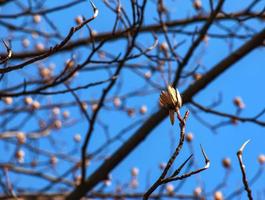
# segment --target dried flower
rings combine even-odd
[[[179,109],[182,105],[182,99],[178,90],[173,88],[172,86],[168,85],[167,87],[167,91],[162,91],[160,95],[160,105],[164,107],[169,110],[169,114],[171,123],[173,126],[175,118],[174,117],[175,112],[178,112]]]

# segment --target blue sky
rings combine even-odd
[[[198,166],[204,166],[203,158],[200,152],[201,143],[211,161],[211,167],[197,176],[189,178],[179,193],[189,193],[203,181],[208,192],[223,179],[224,171],[220,161],[225,157],[230,157],[232,161],[232,173],[227,186],[223,191],[225,195],[229,194],[232,190],[242,185],[241,180],[241,175],[236,155],[237,150],[247,139],[251,140],[244,151],[244,159],[248,177],[252,178],[259,167],[257,160],[258,154],[265,153],[264,128],[251,123],[240,123],[235,126],[231,125],[220,128],[215,134],[196,120],[195,116],[191,113],[187,123],[187,131],[194,134],[192,145],[195,151],[195,159]],[[197,95],[194,100],[203,105],[208,105],[222,95],[222,102],[216,109],[223,112],[232,113],[237,112],[233,103],[234,97],[241,96],[247,107],[241,112],[242,116],[251,117],[264,108],[265,96],[262,88],[265,83],[264,50],[260,48],[252,52],[233,66]],[[136,149],[112,172],[113,184],[126,182],[130,180],[130,169],[136,165],[140,170],[139,180],[140,185],[137,191],[145,191],[147,185],[153,183],[160,174],[159,163],[167,161],[177,143],[179,130],[177,123],[172,127],[166,118],[150,135],[140,146]],[[192,69],[196,64],[196,56],[200,56],[198,52],[205,51],[200,58],[202,64],[209,69],[230,53],[227,46],[227,41],[209,38],[208,45],[202,44],[189,64],[188,69]],[[52,137],[59,142],[59,146],[65,153],[75,147],[72,138],[75,133],[79,133],[84,137],[87,125],[77,108],[70,108],[73,117],[79,121],[84,121],[74,126],[53,133]],[[62,13],[54,13],[49,16],[65,36],[70,27],[74,25],[74,18],[79,14],[88,17],[93,14],[89,4],[85,2]],[[140,118],[147,118],[138,114],[134,118],[130,118],[124,113],[103,110],[98,118],[108,125],[111,134],[116,133],[130,123]],[[110,24],[115,20],[113,16],[99,0],[96,5],[99,9],[99,16],[89,26],[99,32],[106,32],[111,30]],[[139,78],[132,72],[124,69],[119,80],[124,82],[120,93],[123,94],[144,86],[150,90],[150,86],[146,86],[145,80]],[[195,14],[190,1],[168,0],[166,3],[173,13],[172,18],[179,19]],[[142,105],[148,105],[148,115],[158,110],[157,104],[159,96],[159,91],[153,94],[128,100],[127,105],[138,109]],[[109,75],[105,71],[81,73],[73,84],[78,85],[99,80],[105,80]],[[91,89],[78,92],[79,97],[85,100],[90,100],[100,98],[101,90],[107,85],[103,85]],[[89,150],[94,149],[105,140],[104,131],[100,126],[96,125]],[[75,100],[68,94],[51,97],[37,97],[43,102],[51,101],[61,103]],[[70,56],[69,52],[49,58],[46,63],[56,63],[58,70]],[[147,8],[147,13],[145,17],[145,24],[154,23],[156,12],[155,4],[150,1]],[[103,48],[110,51],[114,53],[123,52],[125,42],[122,40],[118,42],[112,42]],[[24,176],[20,177],[12,177],[20,183],[31,185],[35,183],[44,184],[41,181]],[[225,11],[231,11],[238,10],[246,4],[239,4],[235,1],[225,2]],[[186,142],[180,156],[176,160],[176,166],[191,154]],[[177,41],[187,40],[185,44],[178,49],[179,54],[183,55],[191,41],[183,36],[176,36]],[[68,164],[59,162],[57,170],[46,170],[50,173],[59,174],[69,168]],[[138,41],[145,46],[151,45],[153,41],[149,34],[143,34]],[[263,191],[264,187],[264,174],[253,186],[253,191]],[[211,122],[215,123],[223,119],[209,114],[201,114],[204,118]],[[16,83],[24,78],[20,73],[10,73],[9,78],[17,77],[16,81],[9,80],[10,85]],[[87,47],[83,47],[75,52],[83,60],[89,51]],[[258,31],[264,27],[264,22],[250,22],[250,25]],[[45,138],[39,145],[52,151],[56,151]],[[30,131],[36,127],[36,121],[31,120],[23,131]],[[36,65],[32,66],[22,71],[32,75],[36,74]],[[80,30],[73,39],[87,37],[87,30]],[[91,173],[100,163],[92,160],[87,172]],[[2,9],[1,13],[11,13],[16,11],[11,3],[6,9]],[[233,43],[233,51],[241,45],[242,41],[235,39]],[[0,146],[9,154],[14,146],[10,145],[9,151],[2,141]],[[106,152],[110,154],[122,143],[116,143]],[[42,30],[49,30],[47,24],[43,23],[36,26]],[[166,86],[158,75],[154,80],[162,86]],[[221,30],[214,25],[210,30],[213,34]],[[193,80],[178,88],[181,93]],[[22,51],[19,42],[14,41],[13,46]],[[55,6],[54,1],[47,1],[47,6]],[[49,112],[41,112],[41,117],[49,116]],[[180,111],[183,113],[189,108],[185,105]],[[126,10],[128,1],[121,1]],[[3,32],[0,38],[5,38],[7,32]],[[20,24],[23,20],[19,19],[13,22]],[[195,26],[190,26],[187,30],[194,30]],[[115,87],[111,92],[111,96],[115,95]],[[159,42],[163,42],[164,38],[160,35]],[[22,98],[17,98],[15,102],[20,103]],[[1,161],[6,161],[5,156],[1,156]],[[4,109],[5,105],[2,103],[0,109]],[[132,134],[132,129],[125,138]],[[204,6],[209,1],[203,1]],[[46,42],[42,38],[40,41]],[[265,120],[265,116],[260,119]],[[22,119],[18,116],[17,120]],[[111,187],[106,190],[114,189]],[[171,142],[174,137],[175,141]],[[143,63],[147,62],[143,59]]]

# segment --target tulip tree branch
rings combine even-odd
[[[242,174],[242,179],[245,189],[247,193],[248,197],[249,200],[253,200],[252,193],[252,192],[249,186],[247,178],[245,168],[245,164],[244,166],[242,155],[243,157],[243,151],[246,146],[250,141],[251,140],[247,140],[241,147],[238,151],[237,154],[238,159],[239,161],[240,167]]]

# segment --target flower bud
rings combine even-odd
[[[51,156],[50,159],[50,164],[54,166],[58,163],[58,160],[56,156]]]
[[[133,178],[130,182],[130,184],[131,188],[135,189],[139,186],[139,182],[138,182],[137,178]]]
[[[75,134],[74,137],[74,141],[78,143],[81,141],[81,135],[79,134]]]
[[[223,167],[229,169],[227,168],[231,168],[231,162],[230,158],[224,158],[222,161],[222,163]]]
[[[233,101],[234,105],[240,109],[244,109],[245,107],[245,105],[242,99],[240,98],[242,97],[235,97]]]
[[[18,132],[16,136],[16,138],[19,144],[24,144],[26,141],[26,135],[22,132]]]
[[[22,150],[18,150],[15,155],[19,163],[23,163],[24,161],[25,156],[25,152]]]
[[[3,97],[2,100],[3,100],[5,104],[10,105],[13,103],[13,98],[11,97]]]
[[[24,103],[27,105],[31,105],[33,103],[33,99],[29,96],[24,98]]]
[[[193,5],[194,9],[199,10],[202,8],[202,4],[201,0],[194,0],[193,3]]]
[[[81,16],[77,16],[75,19],[76,24],[79,25],[83,23],[83,17]]]
[[[223,195],[221,191],[216,191],[214,194],[214,200],[223,200],[223,198],[224,200]]]
[[[56,116],[60,114],[60,108],[58,107],[54,107],[52,110],[52,114]]]
[[[166,186],[166,190],[169,195],[173,195],[174,193],[174,186],[171,184],[167,184]]]
[[[35,110],[36,110],[40,108],[40,103],[37,101],[33,101],[31,105],[32,109]]]
[[[195,73],[191,76],[193,76],[193,79],[197,81],[198,80],[202,78],[202,75],[199,73]]]
[[[139,168],[135,167],[134,166],[131,170],[131,175],[134,177],[138,176],[139,172]]]
[[[149,71],[145,73],[144,76],[146,79],[150,79],[152,75],[152,73],[153,72]]]
[[[191,132],[187,134],[186,137],[186,141],[188,142],[192,142],[192,141],[194,138],[193,134]]]
[[[55,120],[53,124],[54,128],[58,129],[62,128],[62,122],[59,120]]]
[[[22,46],[25,48],[29,47],[30,43],[29,39],[25,38],[22,40]]]
[[[135,109],[131,108],[128,108],[127,111],[128,116],[133,117],[135,114]]]
[[[145,114],[147,111],[148,110],[146,105],[142,105],[140,109],[140,113],[143,114]]]
[[[260,156],[259,154],[258,161],[262,166],[265,162],[265,155],[264,154],[261,154]]]
[[[121,103],[121,101],[119,97],[115,97],[113,100],[113,103],[115,107],[120,107]]]
[[[70,115],[69,111],[64,111],[63,113],[63,117],[64,119],[68,119]]]
[[[44,51],[45,48],[43,44],[42,43],[38,43],[35,45],[35,49],[40,52],[43,51]]]
[[[202,188],[200,187],[196,187],[193,192],[194,196],[197,197],[201,196],[202,192]]]
[[[38,24],[39,23],[41,22],[41,16],[39,15],[34,15],[33,18],[34,23]]]

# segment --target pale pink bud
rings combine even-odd
[[[60,114],[60,108],[58,107],[54,107],[52,110],[52,114],[56,116]]]
[[[193,134],[191,132],[187,134],[186,137],[186,141],[188,142],[192,142],[194,138]]]
[[[261,154],[260,156],[259,154],[258,161],[260,164],[264,164],[265,162],[265,155],[263,154]]]
[[[121,105],[121,101],[119,97],[116,97],[113,99],[113,103],[115,107],[119,107]]]
[[[22,46],[25,48],[29,47],[30,43],[29,39],[25,38],[22,40]]]
[[[15,155],[16,155],[16,157],[18,161],[18,162],[23,163],[24,161],[25,156],[25,152],[22,150],[18,150]]]
[[[169,195],[173,195],[174,193],[174,186],[171,184],[167,184],[166,186],[166,190]]]
[[[22,132],[18,132],[16,136],[17,140],[19,144],[24,144],[26,141],[26,135]]]
[[[202,4],[201,0],[194,0],[193,5],[193,6],[196,10],[200,10],[202,8]]]
[[[235,97],[233,101],[234,105],[241,109],[244,109],[245,107],[245,105],[242,99],[240,98],[242,97]]]
[[[5,104],[10,105],[13,103],[13,98],[11,97],[3,97],[2,100],[3,100]]]
[[[81,141],[81,135],[79,134],[75,134],[74,137],[74,141],[78,143],[79,142]]]
[[[231,166],[231,162],[230,158],[225,158],[222,160],[222,164],[224,168],[230,168]]]
[[[39,23],[41,22],[41,16],[39,15],[34,15],[33,18],[34,23],[38,24]]]
[[[64,119],[68,119],[70,116],[70,115],[69,111],[64,111],[63,113],[63,117]]]
[[[136,176],[139,174],[139,168],[135,167],[134,166],[131,170],[131,175],[135,177]]]
[[[62,127],[62,122],[59,120],[55,120],[53,124],[54,126],[54,128],[59,129]]]
[[[223,195],[221,191],[216,191],[214,194],[214,200],[223,200],[223,198],[224,200]]]
[[[131,188],[136,189],[139,185],[139,183],[137,179],[135,178],[133,178],[130,182],[130,184]]]
[[[145,73],[144,76],[146,79],[150,79],[152,75],[152,73],[153,72],[149,71]]]
[[[164,43],[160,44],[160,50],[164,51],[162,52],[167,52],[168,48],[168,44],[166,42],[162,42]]]
[[[83,23],[83,17],[81,16],[77,16],[75,19],[76,24],[79,25]]]
[[[24,99],[24,103],[27,105],[31,105],[33,103],[33,99],[32,98],[28,96],[29,97],[25,97]]]
[[[164,170],[166,166],[166,164],[167,163],[163,162],[159,164],[159,168],[162,170]]]
[[[40,108],[40,103],[37,101],[33,101],[31,105],[32,109],[35,110],[36,110]]]
[[[193,193],[195,197],[199,197],[200,196],[202,192],[202,188],[200,187],[196,187],[193,192]]]
[[[50,164],[54,166],[55,165],[58,163],[58,160],[56,156],[51,156],[50,159]]]
[[[44,51],[45,48],[43,44],[42,43],[38,43],[35,45],[35,49],[38,51]]]
[[[98,108],[98,104],[97,103],[93,103],[92,106],[92,110],[94,111]]]
[[[147,111],[148,110],[146,105],[142,105],[140,109],[140,113],[143,114],[145,114]]]

